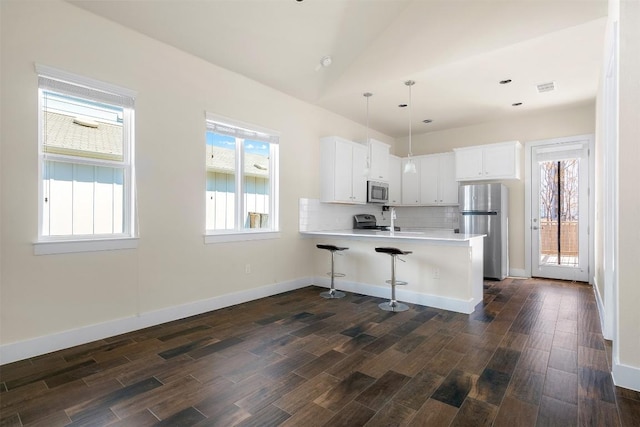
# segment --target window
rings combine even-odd
[[[104,248],[87,246],[85,242],[94,240],[134,238],[136,232],[133,219],[134,206],[133,131],[134,97],[130,91],[38,65],[39,90],[40,221],[39,230],[39,242],[84,241],[83,250],[115,249],[112,243]],[[61,252],[76,252],[68,247]]]
[[[278,187],[277,183],[278,149],[279,136],[276,132],[226,119],[219,118],[208,114],[206,136],[206,225],[207,235],[227,236],[224,240],[233,240],[246,238],[247,234],[255,235],[278,231]],[[242,234],[246,237],[227,238],[228,236]],[[209,239],[209,241],[220,241],[220,239]]]

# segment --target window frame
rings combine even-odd
[[[206,133],[215,130],[211,128],[212,123],[268,136],[270,141],[262,141],[269,144],[269,213],[271,226],[267,228],[248,228],[244,226],[245,205],[244,140],[252,140],[248,134],[246,138],[235,136],[235,171],[234,177],[235,183],[235,196],[234,201],[235,215],[234,220],[235,228],[231,230],[219,230],[207,229],[206,219],[207,209],[205,204],[205,231],[204,240],[205,244],[239,241],[272,239],[280,237],[279,212],[279,146],[280,132],[260,126],[206,112],[205,117],[205,150],[206,148]],[[206,162],[205,158],[205,192],[206,190]]]
[[[36,64],[36,73],[38,77],[38,232],[37,239],[34,243],[34,254],[38,255],[136,248],[138,243],[135,189],[135,153],[134,146],[135,108],[134,103],[136,93],[128,89],[42,65]],[[76,235],[43,235],[44,227],[45,168],[47,162],[58,162],[79,165],[123,169],[123,233],[117,233]],[[84,94],[82,90],[94,93],[102,93],[109,97],[127,99],[131,105],[121,105],[111,100],[99,100],[105,103],[123,107],[123,146],[122,161],[84,157],[49,152],[45,152],[44,105],[45,91],[74,97],[95,102],[97,100]],[[46,86],[51,81],[58,81],[65,87],[62,91]]]

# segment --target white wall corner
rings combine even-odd
[[[511,268],[509,270],[509,276],[511,277],[524,278],[529,278],[529,277],[526,273],[525,269],[521,269]]]
[[[617,386],[633,390],[640,392],[640,367],[636,367],[622,364],[614,361],[612,368],[612,376],[614,384]]]
[[[604,302],[602,299],[598,290],[599,288],[599,284],[596,276],[593,277],[594,284],[592,287],[597,305],[599,317],[600,321],[601,329],[603,336],[606,340],[612,340],[613,336],[612,331],[609,330],[605,322],[605,311]]]
[[[64,349],[102,339],[180,319],[270,296],[309,286],[313,283],[313,278],[301,278],[294,280],[266,285],[247,290],[222,295],[208,299],[196,301],[150,312],[143,313],[138,316],[132,316],[60,332],[27,340],[6,344],[0,346],[0,365],[9,363]]]

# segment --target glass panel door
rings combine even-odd
[[[578,221],[579,217],[579,159],[574,158],[565,160],[539,162],[540,182],[539,204],[540,208],[540,240],[539,263],[546,265],[565,265],[574,267],[578,265],[579,243]]]
[[[545,146],[535,147],[532,158],[533,183],[532,202],[532,242],[534,258],[532,265],[532,276],[543,277],[583,281],[588,281],[588,239],[587,235],[588,215],[588,153],[586,145],[572,143],[572,147]]]

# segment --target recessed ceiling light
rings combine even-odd
[[[403,108],[407,107],[409,105],[405,104],[399,104],[398,107]]]
[[[331,65],[332,64],[332,60],[331,56],[327,56],[329,55],[322,57],[320,61],[320,65],[323,67],[327,67]]]
[[[321,69],[329,67],[332,63],[332,57],[329,55],[324,55],[319,61],[319,62],[314,70],[319,71]]]
[[[424,118],[423,123],[428,124],[433,122],[433,120],[431,119],[425,119]]]
[[[513,103],[512,106],[516,107],[519,106],[520,106],[524,103],[520,102],[515,102],[517,103]]]
[[[506,84],[510,83],[513,81],[510,79],[507,79],[499,81],[499,84],[503,85]]]

